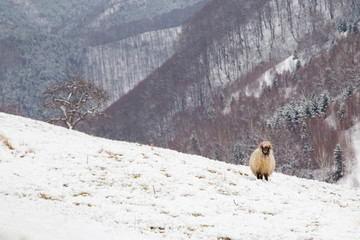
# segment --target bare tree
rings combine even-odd
[[[44,92],[43,103],[44,107],[56,110],[57,114],[55,117],[48,119],[48,122],[54,123],[61,122],[70,129],[74,129],[79,122],[86,122],[96,117],[106,115],[101,111],[104,104],[109,100],[108,94],[103,90],[97,87],[92,83],[86,82],[79,76],[75,75],[71,75],[62,82],[51,86]]]

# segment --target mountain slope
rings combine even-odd
[[[360,195],[357,189],[273,173],[268,182],[256,180],[247,167],[228,164],[164,149],[137,144],[112,141],[94,137],[44,123],[0,113],[0,198],[2,214],[0,216],[0,236],[6,239],[78,239],[81,234],[88,239],[110,239],[115,236],[124,236],[128,239],[250,239],[258,238],[283,239],[327,239],[331,238],[354,239],[360,235]],[[36,231],[42,226],[42,231]]]
[[[284,173],[327,181],[338,181],[333,179],[335,147],[340,144],[344,153],[341,161],[346,165],[348,161],[354,161],[351,155],[352,147],[343,140],[343,132],[358,120],[359,107],[355,102],[359,87],[359,62],[358,58],[360,6],[358,2],[346,0],[346,4],[327,0],[317,1],[288,1],[284,0],[272,1],[214,1],[208,3],[205,7],[183,26],[177,51],[168,61],[150,75],[132,91],[108,108],[107,112],[112,118],[98,123],[96,134],[109,138],[133,141],[168,147],[178,151],[196,154],[223,161],[241,164],[250,156],[252,149],[248,147],[256,144],[265,139],[270,140],[279,154],[277,170]],[[348,91],[352,97],[347,104],[343,94]],[[334,124],[330,125],[325,120],[330,114]],[[340,105],[345,115],[339,116]],[[346,166],[346,172],[353,168]]]
[[[26,0],[11,1],[5,0],[0,2],[0,110],[38,119],[45,119],[48,115],[41,105],[42,92],[52,83],[62,81],[67,74],[76,73],[104,88],[110,92],[111,98],[110,104],[116,100],[163,63],[175,50],[174,43],[178,40],[179,27],[209,0],[194,0],[188,1],[180,0],[170,1],[158,0],[154,1],[142,0],[137,1],[117,0],[90,0],[84,1],[66,0],[62,1]]]
[[[9,0],[2,0],[0,3],[0,23],[3,23],[16,26],[27,27],[34,30],[35,29],[40,30],[45,32],[49,32],[63,24],[63,22],[68,21],[76,16],[77,16],[89,11],[95,7],[101,2],[105,0],[65,0],[61,1],[51,0],[19,0],[15,1]]]
[[[129,140],[149,143],[154,138],[160,146],[165,146],[178,133],[178,129],[173,127],[174,115],[179,112],[194,107],[210,105],[211,92],[223,88],[228,84],[237,81],[241,81],[242,77],[268,70],[261,69],[264,65],[277,63],[291,56],[296,50],[301,51],[302,60],[306,62],[331,42],[335,42],[339,35],[336,26],[341,19],[345,19],[346,25],[356,23],[358,5],[353,7],[348,4],[334,3],[330,0],[314,1],[289,1],[283,0],[261,1],[236,1],[230,0],[222,1],[214,0],[205,5],[203,9],[184,25],[176,54],[146,79],[133,91],[128,94],[132,96],[122,98],[107,110],[113,117],[113,121],[100,122],[97,134],[115,139]],[[129,128],[132,133],[128,134]]]
[[[194,0],[190,1],[178,0],[169,2],[161,0],[152,1],[144,0],[134,2],[121,0],[110,1],[99,7],[94,9],[94,11],[88,14],[84,14],[71,22],[69,27],[66,23],[63,29],[59,30],[59,34],[63,34],[67,37],[74,38],[81,37],[91,46],[95,46],[117,41],[143,33],[181,26],[186,21],[190,18],[206,4],[209,0]]]
[[[74,40],[74,41],[65,40],[61,37],[42,32],[21,27],[0,24],[0,107],[1,111],[6,111],[34,118],[43,118],[45,111],[41,104],[42,95],[46,88],[53,82],[58,82],[63,81],[65,74],[72,72],[77,72],[83,63],[84,59],[85,47],[81,41]]]
[[[240,164],[245,164],[253,150],[249,146],[255,145],[264,139],[271,141],[277,154],[277,170],[283,173],[325,181],[337,181],[333,174],[335,168],[334,159],[334,152],[338,144],[341,148],[342,155],[341,159],[344,175],[354,170],[353,163],[360,159],[354,153],[357,149],[348,136],[348,129],[359,123],[359,67],[360,59],[357,53],[360,48],[359,35],[349,32],[339,41],[329,49],[325,49],[317,56],[303,66],[296,67],[298,63],[304,61],[292,55],[278,64],[266,64],[254,73],[244,77],[240,81],[232,83],[222,89],[214,90],[211,95],[211,103],[178,113],[172,120],[172,128],[181,130],[175,136],[173,140],[168,140],[168,146],[178,151],[192,153],[219,160]]]
[[[163,64],[166,60],[172,56],[175,51],[175,45],[182,27],[175,28],[165,29],[148,32],[118,41],[93,47],[89,46],[86,51],[84,69],[84,74],[88,79],[92,79],[98,86],[100,86],[109,93],[111,99],[109,105],[115,102],[122,96],[132,89],[142,80],[147,77],[150,73]]]

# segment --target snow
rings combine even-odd
[[[273,80],[275,76],[275,74],[281,74],[287,71],[293,72],[291,71],[295,70],[295,68],[297,59],[294,59],[293,55],[291,55],[283,61],[279,63],[273,68],[270,69],[263,73],[258,80],[259,84],[257,89],[252,89],[246,88],[245,92],[247,96],[249,96],[253,95],[258,98],[260,95],[262,91],[262,86],[271,86]]]
[[[356,124],[356,129],[353,134],[352,137],[353,148],[355,152],[355,159],[356,163],[354,171],[352,171],[352,177],[357,180],[356,181],[359,185],[360,183],[360,148],[359,150],[360,142],[360,124]]]
[[[21,198],[6,197],[0,200],[0,210],[1,214],[0,221],[0,239],[3,240],[28,239],[51,239],[55,240],[68,239],[106,239],[114,239],[118,236],[124,237],[124,239],[150,239],[128,231],[112,231],[107,227],[95,221],[90,221],[75,217],[68,218],[68,217],[50,211],[51,206],[46,210],[39,208],[36,202],[29,202],[27,199]]]
[[[226,100],[225,106],[222,112],[223,112],[223,115],[226,115],[230,113],[231,111],[231,102],[236,99],[239,99],[240,93],[240,91],[236,91],[236,92],[231,94],[230,98]]]
[[[336,123],[336,115],[334,111],[331,111],[330,115],[327,117],[326,117],[325,121],[332,129],[336,129],[337,128]]]
[[[138,144],[103,139],[33,120],[0,113],[0,239],[8,240],[83,239],[247,239],[355,239],[360,236],[360,192],[354,188],[298,178],[277,173],[272,174],[268,182],[255,179],[247,166],[233,165],[196,156]]]
[[[148,76],[153,71],[160,66],[169,58],[174,54],[175,50],[174,45],[181,31],[181,27],[175,27],[161,30],[147,32],[126,38],[119,41],[103,45],[91,47],[87,47],[86,56],[86,62],[85,75],[90,79],[94,79],[96,83],[109,93],[110,97],[109,106],[136,86],[142,80]]]
[[[348,185],[346,186],[360,187],[360,151],[359,147],[360,143],[360,123],[358,123],[344,133],[344,139],[348,140],[349,143],[350,141],[351,148],[353,152],[353,155],[347,156],[344,157],[347,158],[346,166],[347,168],[347,172],[343,179],[341,180],[341,184]]]

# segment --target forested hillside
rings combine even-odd
[[[35,30],[9,25],[0,25],[0,110],[21,115],[28,116],[35,118],[42,118],[45,114],[40,101],[43,93],[49,83],[62,81],[66,73],[74,72],[78,72],[84,60],[85,47],[81,42],[76,40],[72,41],[65,40],[60,37]]]
[[[358,26],[360,7],[359,3],[352,1],[337,2],[328,0],[318,1],[289,1],[285,0],[263,1],[214,1],[209,3],[183,27],[178,49],[175,55],[129,93],[114,104],[107,111],[113,118],[97,124],[97,133],[102,136],[124,140],[151,143],[234,163],[246,163],[253,148],[263,139],[269,139],[274,143],[278,164],[276,170],[296,175],[336,182],[334,175],[334,153],[337,143],[343,152],[342,160],[351,159],[349,150],[352,146],[343,139],[346,130],[357,122],[357,109],[354,103],[358,100],[358,79],[357,70],[360,64],[357,60]],[[339,109],[350,115],[339,117]],[[285,61],[289,67],[279,70]]]
[[[84,75],[94,80],[98,85],[107,90],[110,96],[110,101],[109,105],[117,100],[129,91],[154,70],[174,54],[175,50],[175,44],[182,27],[176,27],[155,31],[147,32],[115,42],[92,47],[92,46],[87,47],[84,66]]]
[[[320,55],[310,60],[304,67],[274,75],[270,80],[270,84],[263,86],[261,93],[257,96],[247,94],[250,90],[258,91],[262,85],[253,83],[258,76],[250,75],[244,77],[241,82],[230,83],[226,88],[212,92],[211,105],[198,107],[177,114],[173,123],[177,129],[182,129],[173,140],[168,142],[170,147],[181,151],[203,155],[211,158],[239,164],[247,164],[250,155],[257,143],[263,139],[268,139],[273,142],[277,163],[277,170],[289,174],[310,178],[315,178],[328,181],[334,181],[335,161],[335,153],[339,144],[342,155],[342,164],[346,165],[347,159],[349,168],[356,163],[352,142],[348,135],[352,127],[359,123],[360,111],[360,95],[359,91],[360,83],[359,59],[360,41],[358,34],[350,33],[332,48],[323,50]],[[268,70],[275,72],[276,66]]]
[[[352,0],[335,1],[331,0],[195,0],[153,1],[99,0],[83,1],[5,0],[0,2],[0,110],[38,119],[45,119],[48,114],[41,104],[42,94],[51,83],[63,81],[66,74],[75,73],[109,92],[110,98],[109,107],[106,111],[110,118],[95,124],[89,129],[81,129],[100,136],[129,141],[153,144],[232,163],[246,163],[252,151],[261,140],[266,139],[273,143],[277,160],[277,170],[285,173],[328,181],[338,181],[356,162],[352,138],[353,131],[359,123],[359,36],[360,2]]]
[[[175,50],[175,45],[181,25],[205,4],[209,0],[195,0],[189,1],[179,0],[168,2],[162,0],[152,1],[98,0],[84,1],[66,0],[62,1],[26,0],[13,1],[9,0],[0,1],[0,110],[38,119],[43,119],[48,115],[41,104],[42,94],[50,84],[64,80],[65,76],[74,73],[84,77],[88,81],[92,81],[109,92],[111,96],[110,104],[128,91],[171,56]]]

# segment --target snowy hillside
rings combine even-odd
[[[175,43],[181,30],[180,26],[175,28],[166,29],[148,32],[134,36],[115,42],[108,44],[91,47],[87,46],[86,57],[87,64],[84,65],[85,76],[89,79],[93,79],[96,83],[109,93],[110,97],[109,105],[110,105],[132,89],[142,80],[155,69],[165,62],[175,51]]]
[[[360,144],[360,123],[358,123],[350,129],[344,134],[347,141],[351,143],[351,147],[354,152],[352,156],[348,157],[348,163],[347,161],[348,169],[351,169],[343,179],[341,179],[341,184],[345,185],[350,186],[360,187],[360,150],[358,147]]]
[[[44,123],[0,113],[0,240],[93,239],[350,239],[357,239],[360,235],[360,191],[356,189],[314,181],[306,180],[275,173],[270,178],[268,182],[257,180],[246,166],[237,166],[171,151],[142,145],[101,139]]]

